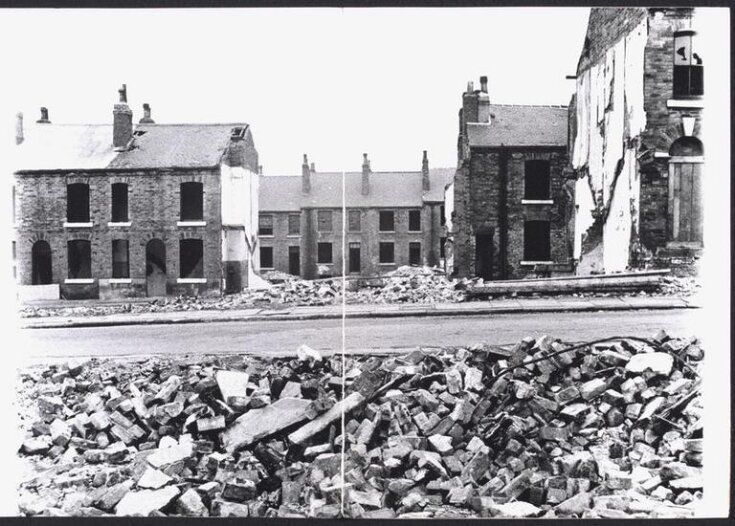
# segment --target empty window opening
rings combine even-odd
[[[204,278],[203,267],[203,241],[200,239],[182,239],[179,244],[180,254],[180,278]]]
[[[440,254],[440,258],[445,258],[446,256],[446,244],[447,238],[445,237],[440,237],[440,243],[439,248]]]
[[[129,278],[129,244],[128,240],[121,240],[112,240],[112,278]]]
[[[320,232],[332,232],[332,210],[317,210],[317,230]]]
[[[260,214],[259,217],[259,228],[258,226],[259,235],[264,236],[272,236],[274,232],[273,227],[273,215],[267,214]]]
[[[112,205],[111,222],[128,222],[128,185],[125,183],[114,183],[112,186]]]
[[[332,243],[322,242],[317,244],[317,264],[330,264],[333,262],[332,255]]]
[[[683,31],[674,33],[674,55],[673,78],[673,97],[684,98],[699,97],[703,95],[703,62],[697,46],[696,32],[692,31]]]
[[[409,242],[409,265],[421,265],[421,243],[417,242]]]
[[[199,182],[187,182],[181,183],[180,188],[181,197],[180,201],[181,207],[181,221],[203,220],[203,184]]]
[[[359,273],[361,270],[361,263],[360,259],[361,255],[360,244],[359,242],[351,242],[348,247],[349,251],[348,255],[349,257],[349,272],[354,273]]]
[[[300,246],[289,246],[288,252],[289,256],[289,274],[296,276],[300,275]]]
[[[388,232],[394,231],[394,211],[379,211],[379,231]]]
[[[260,247],[260,262],[261,268],[266,269],[272,269],[274,264],[273,259],[273,247]]]
[[[300,214],[290,214],[288,217],[288,235],[300,235]]]
[[[409,231],[421,231],[421,210],[410,210],[408,220],[409,218],[409,228],[408,226]]]
[[[395,263],[394,252],[394,242],[379,242],[379,263]]]
[[[89,185],[82,183],[73,183],[67,185],[67,222],[72,223],[86,223],[90,221],[89,204]]]
[[[529,261],[550,261],[550,223],[547,221],[526,221],[524,225],[524,260]]]
[[[350,210],[348,213],[348,230],[351,232],[359,232],[361,229],[361,210]]]
[[[525,162],[525,191],[524,198],[531,200],[546,200],[550,199],[550,164],[548,160],[531,160]]]
[[[37,285],[52,284],[52,264],[51,249],[49,243],[43,239],[35,242],[32,248],[32,284]]]
[[[71,240],[67,242],[68,260],[68,278],[73,279],[88,279],[92,277],[91,272],[91,243],[87,240]]]

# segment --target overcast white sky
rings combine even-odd
[[[574,73],[584,37],[588,12],[585,8],[382,9],[331,9],[91,10],[4,10],[0,19],[0,49],[5,50],[3,120],[6,134],[13,134],[15,113],[22,110],[27,120],[37,120],[40,106],[47,106],[53,123],[110,123],[119,85],[126,82],[136,122],[142,115],[142,103],[150,102],[156,122],[250,122],[265,174],[299,173],[303,152],[316,163],[318,170],[360,170],[362,152],[369,152],[373,170],[419,170],[422,150],[427,148],[432,167],[456,165],[457,114],[467,82],[488,75],[491,100],[498,103],[567,104],[575,85],[564,76]]]

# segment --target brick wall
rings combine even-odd
[[[530,148],[526,149],[507,149],[505,155],[496,149],[476,149],[472,151],[469,160],[460,166],[455,182],[455,221],[454,232],[455,267],[459,276],[472,276],[476,275],[475,260],[475,234],[493,233],[493,279],[502,279],[522,277],[532,272],[534,267],[521,266],[524,248],[524,221],[529,220],[550,220],[551,256],[554,262],[565,263],[569,262],[571,240],[567,220],[568,199],[563,191],[563,170],[567,162],[567,155],[564,148]],[[550,161],[551,196],[554,204],[522,204],[525,191],[525,160],[544,159]],[[502,220],[502,199],[506,202],[507,234],[504,247]],[[501,181],[505,176],[506,183],[504,192]]]
[[[61,283],[62,294],[74,295],[75,285],[63,285],[68,275],[67,240],[86,239],[91,241],[92,254],[91,263],[92,276],[100,287],[100,294],[113,296],[146,295],[146,243],[155,237],[163,240],[166,248],[167,294],[219,292],[221,280],[221,235],[219,169],[190,171],[165,170],[132,172],[24,173],[16,175],[17,198],[16,233],[19,279],[21,284],[31,284],[31,252],[34,241],[43,239],[49,242],[52,252],[53,283]],[[203,238],[205,285],[178,284],[179,270],[179,240],[184,238]],[[89,184],[91,228],[65,228],[66,214],[66,185],[79,182]],[[177,222],[180,218],[180,185],[184,182],[202,182],[204,197],[203,216],[207,224],[202,227],[178,227]],[[113,239],[125,239],[129,241],[129,259],[131,284],[110,285],[108,281],[112,274],[111,244]],[[130,227],[108,227],[111,216],[111,187],[112,183],[127,183]]]
[[[291,212],[271,212],[263,209],[260,214],[268,214],[273,216],[273,236],[265,236],[259,235],[259,243],[261,247],[273,247],[273,269],[282,272],[289,273],[289,246],[301,246],[301,235],[288,235],[288,227],[289,215],[293,214],[301,216],[301,227],[303,230],[304,218],[301,211]],[[303,262],[303,249],[302,247],[300,257]],[[263,269],[261,261],[261,269],[266,271],[269,269]]]

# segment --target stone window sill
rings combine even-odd
[[[125,222],[108,222],[108,227],[130,227],[132,223],[129,221]]]
[[[63,224],[64,228],[92,228],[93,226],[93,222],[64,222]]]
[[[130,284],[132,283],[132,279],[130,278],[110,278],[109,281],[110,284]]]
[[[386,266],[393,265],[397,264],[394,262],[379,262],[379,265],[384,265]]]
[[[395,234],[395,230],[390,230],[392,231],[379,231],[379,234]]]
[[[95,280],[94,278],[68,278],[64,280],[65,284],[94,284]]]
[[[522,198],[521,203],[525,205],[553,205],[554,202],[553,199],[523,199]]]
[[[261,271],[270,271],[275,270],[275,268],[271,266],[272,267],[261,267]]]
[[[177,283],[182,284],[204,284],[207,282],[206,278],[177,278]]]
[[[258,235],[259,238],[264,239],[270,239],[274,238],[274,235],[271,234],[267,235],[263,234],[265,235]]]
[[[546,260],[532,261],[534,260],[524,260],[519,263],[523,266],[530,266],[540,264],[544,264],[549,265],[554,264],[554,261]]]
[[[422,233],[422,230],[408,230],[407,232],[410,234],[417,234]]]
[[[299,238],[301,237],[300,234],[291,234],[287,235],[287,238]]]
[[[335,264],[332,262],[321,262],[317,261],[317,265],[332,266]]]
[[[177,221],[177,226],[180,227],[201,227],[206,226],[206,221]]]
[[[704,108],[704,101],[700,99],[667,99],[667,107],[671,108],[690,109],[699,109]]]

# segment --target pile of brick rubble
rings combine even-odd
[[[248,356],[156,359],[132,362],[99,359],[23,370],[18,395],[26,435],[19,452],[33,470],[19,488],[19,508],[24,515],[149,515],[287,517],[441,517],[482,516],[519,517],[690,517],[702,495],[702,428],[698,368],[704,354],[697,339],[671,339],[662,332],[650,341],[626,338],[570,348],[548,337],[527,338],[510,348],[491,347],[420,349],[395,357],[348,357],[344,371],[339,356],[325,357],[303,345],[293,359],[267,359]],[[342,396],[343,374],[348,388]]]

